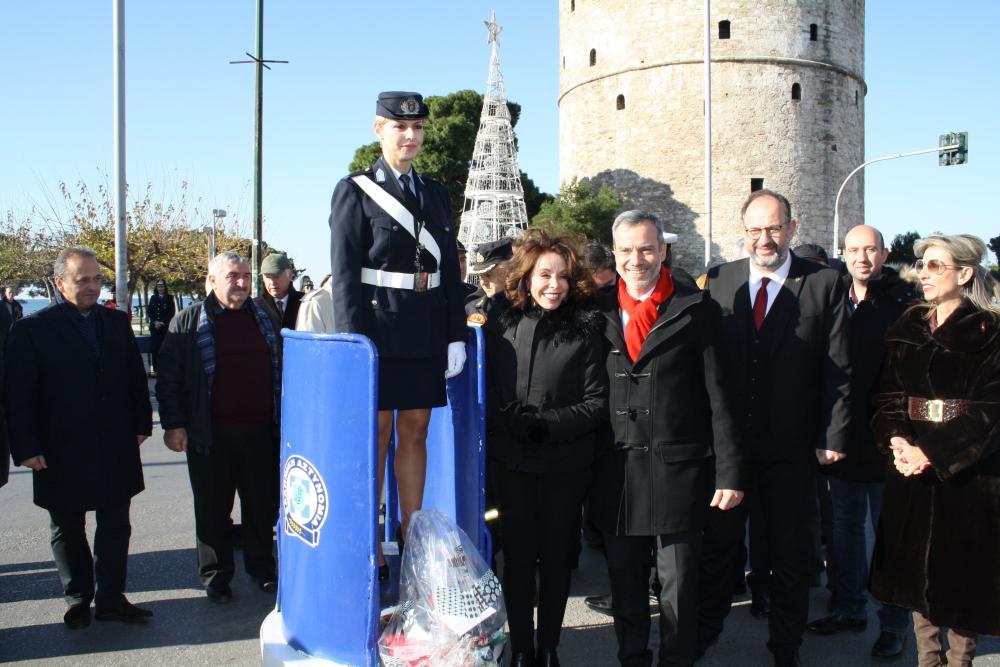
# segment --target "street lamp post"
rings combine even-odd
[[[218,225],[220,220],[225,218],[227,214],[226,209],[213,209],[213,221],[210,250],[210,258],[214,258],[218,252],[217,249],[216,237]]]
[[[942,136],[941,145],[933,148],[924,149],[885,156],[866,161],[851,171],[844,180],[837,192],[834,211],[832,257],[840,257],[839,222],[839,202],[842,194],[847,184],[853,176],[869,165],[878,162],[900,158],[935,152],[943,155],[966,150],[967,144],[967,133],[956,133]],[[960,164],[965,162],[964,152],[960,161],[948,162],[942,161],[941,164]],[[954,143],[948,143],[946,139],[954,139]],[[966,139],[961,139],[962,134],[966,134]]]

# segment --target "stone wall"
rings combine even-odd
[[[831,248],[834,200],[842,179],[864,159],[864,0],[760,0],[743,2],[718,0],[712,3],[713,259],[733,259],[741,232],[739,209],[755,178],[788,196],[799,224],[799,242],[814,242]],[[663,215],[669,228],[681,236],[674,260],[691,271],[704,267],[705,223],[704,212],[703,3],[695,0],[560,0],[560,180],[585,177],[610,184],[622,194],[626,208],[647,208]],[[863,222],[863,182],[859,174],[846,189],[841,204],[841,238],[848,227]],[[730,21],[730,39],[719,39],[719,21]],[[792,87],[799,85],[800,100],[792,100]],[[810,25],[815,24],[815,41],[811,39]]]

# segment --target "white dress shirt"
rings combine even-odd
[[[771,279],[766,288],[767,298],[767,311],[768,313],[789,274],[792,254],[788,252],[785,260],[781,266],[771,272],[758,268],[752,260],[748,260],[749,268],[749,295],[751,310],[753,307],[755,298],[760,286],[762,278],[766,277]]]

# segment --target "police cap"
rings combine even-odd
[[[512,257],[512,246],[510,238],[504,238],[499,240],[489,242],[478,245],[475,249],[474,262],[470,268],[470,273],[476,275],[485,273],[491,270],[499,263],[507,260]]]
[[[376,106],[376,116],[399,120],[413,120],[425,118],[429,115],[429,111],[420,94],[415,92],[393,91],[386,91],[379,94]]]

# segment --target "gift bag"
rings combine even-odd
[[[413,513],[401,564],[400,603],[387,623],[379,641],[381,663],[388,667],[486,667],[498,664],[506,639],[504,630],[506,616],[500,583],[479,554],[469,536],[449,519],[435,509]]]

